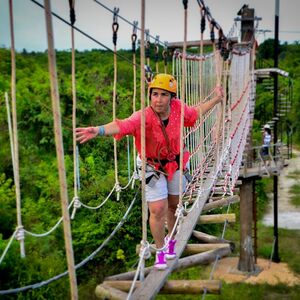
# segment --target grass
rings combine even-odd
[[[295,170],[297,171],[291,172],[287,175],[288,178],[295,179],[296,180],[300,178],[300,170]]]
[[[293,179],[297,182],[290,187],[289,192],[290,195],[291,193],[291,197],[290,200],[293,205],[297,207],[299,207],[300,205],[300,180],[299,182],[300,174],[300,170],[296,170],[292,172],[290,172],[287,176],[288,178]]]
[[[289,191],[290,195],[291,193],[291,199],[290,197],[291,202],[294,206],[299,207],[300,205],[300,183],[298,180],[297,183],[291,186],[290,190]]]

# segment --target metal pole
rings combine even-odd
[[[274,210],[274,238],[275,242],[274,247],[274,252],[272,260],[275,262],[280,262],[278,247],[278,176],[274,174],[273,178]],[[278,40],[279,32],[279,0],[275,0],[275,27],[274,50],[274,68],[278,68],[279,44],[279,38]],[[274,74],[274,110],[273,114],[275,118],[274,127],[274,131],[273,135],[274,139],[274,144],[278,143],[277,142],[277,119],[276,119],[278,112],[278,74],[276,71]],[[276,146],[274,146],[274,157],[276,157]]]

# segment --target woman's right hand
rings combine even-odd
[[[219,85],[218,84],[215,88],[215,93],[218,98],[218,99],[220,103],[222,99],[223,99],[224,95],[223,87]]]
[[[81,144],[86,142],[90,140],[91,139],[95,138],[98,134],[99,130],[98,127],[88,127],[84,128],[76,128],[75,132],[76,134],[76,141],[81,143]]]

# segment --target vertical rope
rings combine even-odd
[[[211,24],[211,37],[213,44],[213,49],[215,60],[216,83],[217,86],[221,86],[221,82],[222,76],[221,77],[222,72],[222,68],[223,62],[221,58],[220,51],[219,49],[216,49],[216,46],[214,38],[214,32],[215,24],[214,20],[212,20],[210,26]],[[223,118],[222,113],[223,115],[223,107],[224,97],[221,103],[221,107],[219,111],[218,111],[216,115],[217,117],[217,121],[215,133],[216,145],[217,145],[216,150],[216,159],[217,163],[216,166],[220,165],[219,164],[220,158],[220,134],[221,126],[222,126],[221,122]]]
[[[75,4],[75,0],[69,0],[70,11],[71,31],[72,63],[72,101],[73,105],[72,110],[72,118],[73,140],[73,162],[74,194],[74,198],[78,198],[78,159],[77,155],[76,134],[76,109],[77,105],[76,88],[76,77],[75,54],[75,41],[74,28],[73,26],[75,22],[75,9],[74,11]],[[74,205],[74,209],[72,214],[72,218],[74,218],[76,210],[76,208]]]
[[[147,69],[145,73],[146,77],[144,78],[147,80],[147,84],[149,85],[152,79],[152,72],[150,64],[150,45],[151,47],[150,40],[150,36],[149,29],[145,29],[146,42],[145,47],[146,67],[147,65],[146,69]],[[147,106],[149,106],[150,102],[149,103],[150,97],[149,92],[149,88],[147,91],[147,98],[146,96],[147,102]]]
[[[167,43],[165,43],[165,46],[163,51],[162,54],[164,62],[164,73],[168,73],[167,70],[167,56],[168,58],[167,49]]]
[[[203,66],[204,62],[203,55],[203,46],[204,34],[206,23],[206,11],[204,7],[199,6],[200,8],[201,21],[200,26],[200,33],[201,31],[200,38],[200,51],[199,72],[199,101],[198,105],[200,105],[203,100],[203,75],[202,77],[203,71]],[[199,138],[197,142],[203,141],[204,137],[204,126],[201,126],[199,130]],[[200,151],[199,155],[199,159],[200,163],[203,160],[204,156],[204,143],[202,142],[202,151]],[[202,113],[202,111],[200,111],[199,123],[202,124],[203,120]],[[203,176],[201,176],[200,179],[200,186],[202,189],[203,183]],[[198,161],[196,165],[200,165]]]
[[[145,30],[146,40],[145,50],[146,62],[147,65],[150,69],[150,34],[149,29],[147,29]]]
[[[140,49],[140,60],[141,74],[140,78],[141,94],[141,113],[142,111],[141,118],[141,148],[142,170],[142,239],[146,244],[147,238],[147,229],[148,209],[146,200],[145,195],[145,170],[146,166],[145,147],[145,88],[145,71],[144,67],[145,63],[145,46],[144,42],[145,36],[145,0],[141,0],[141,35],[140,42],[141,40]],[[141,271],[141,280],[143,280],[144,274],[144,262]]]
[[[9,100],[7,92],[5,92],[5,98],[7,113],[8,126],[9,132],[10,144],[11,152],[11,156],[12,160],[13,170],[15,170],[14,150],[13,137],[13,133],[11,121],[11,114],[10,109]]]
[[[112,25],[113,34],[114,54],[114,73],[113,94],[113,121],[116,121],[116,95],[117,75],[117,30],[118,32],[119,25],[117,21],[117,15],[119,10],[118,8],[114,8],[113,24]],[[114,140],[114,158],[115,178],[115,182],[117,195],[117,199],[119,202],[120,192],[120,186],[118,176],[118,171],[117,150],[117,142],[115,138]]]
[[[182,69],[182,81],[181,106],[180,127],[180,171],[179,192],[179,205],[182,206],[182,195],[183,191],[182,187],[183,179],[183,159],[184,137],[184,106],[185,102],[186,86],[185,87],[186,81],[185,83],[186,77],[186,55],[187,33],[187,16],[188,16],[187,12],[188,0],[183,0],[184,10],[184,39],[183,48]]]
[[[134,113],[136,110],[136,101],[137,83],[137,75],[136,68],[137,70],[136,61],[136,47],[137,33],[136,35],[137,30],[137,26],[138,22],[136,21],[135,20],[134,25],[133,32],[131,38],[132,42],[133,62],[133,106],[132,108]],[[135,176],[134,179],[136,179],[138,178],[136,161],[136,154],[137,156],[135,144],[135,139],[133,136],[133,156],[134,172]],[[133,180],[132,183],[132,188],[133,188],[135,180]]]
[[[159,66],[158,62],[159,56],[159,36],[156,36],[155,43],[155,59],[156,73],[159,73]]]
[[[222,106],[223,110],[222,115],[222,121],[223,127],[222,134],[223,138],[222,143],[224,149],[225,144],[225,140],[227,137],[228,129],[228,122],[226,122],[226,108],[229,108],[226,106],[227,92],[227,87],[228,69],[228,61],[227,59],[224,63],[224,69],[225,69],[223,73],[223,79],[224,95],[224,99],[222,102]],[[225,132],[225,128],[227,131],[227,132]]]
[[[15,55],[14,32],[13,9],[13,5],[12,0],[9,0],[10,24],[11,46],[11,87],[12,109],[13,133],[13,157],[14,165],[13,163],[14,173],[14,178],[16,198],[17,220],[17,225],[19,230],[23,230],[22,220],[21,213],[21,197],[20,186],[19,163],[19,152],[18,139],[17,116],[16,93],[16,68]],[[25,257],[24,235],[21,233],[18,239],[20,242],[20,251],[21,257]]]
[[[63,216],[64,234],[65,243],[67,259],[71,293],[71,299],[78,299],[77,283],[74,265],[74,258],[72,244],[72,239],[69,213],[68,208],[68,199],[67,186],[66,173],[64,159],[63,141],[62,136],[60,107],[59,98],[57,77],[56,64],[55,47],[54,49],[52,18],[51,11],[50,0],[45,0],[45,12],[48,46],[48,52],[49,68],[51,87],[51,95],[53,111],[55,138],[56,149],[58,164],[58,169],[60,186],[61,202]]]

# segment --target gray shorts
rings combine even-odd
[[[145,191],[146,202],[152,202],[160,200],[167,199],[169,195],[179,195],[180,189],[179,190],[180,178],[180,172],[178,169],[175,173],[171,181],[167,180],[166,176],[161,173],[155,173],[159,176],[155,176],[154,172],[151,172],[147,167],[148,171],[146,173],[146,179],[152,175],[150,182],[146,184]],[[187,181],[183,174],[182,179],[182,193],[186,189]],[[137,167],[141,166],[141,160],[138,156],[137,163]]]

